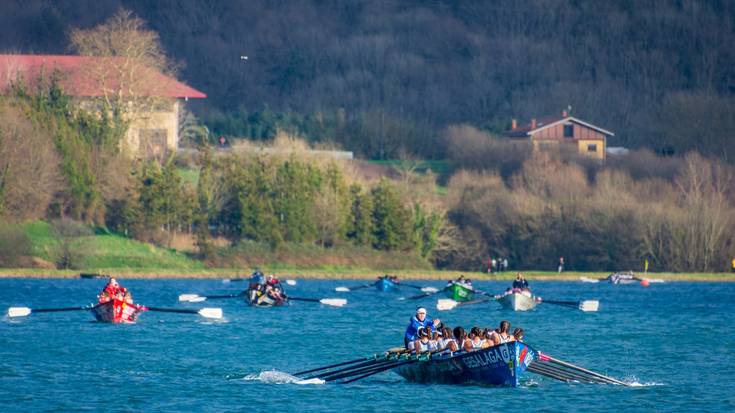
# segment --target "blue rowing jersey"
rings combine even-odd
[[[413,341],[417,339],[416,333],[420,327],[429,327],[433,333],[434,329],[433,320],[429,317],[427,315],[423,322],[419,321],[414,315],[410,321],[410,323],[407,328],[405,334],[405,338],[409,340],[409,341]]]
[[[264,284],[265,282],[265,278],[262,273],[263,272],[257,271],[255,271],[252,275],[250,281],[251,283],[260,284]]]

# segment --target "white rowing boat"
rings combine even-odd
[[[536,307],[537,303],[533,297],[518,292],[505,295],[499,298],[498,301],[504,308],[510,309],[514,311],[525,311],[532,310]]]

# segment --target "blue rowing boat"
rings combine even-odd
[[[453,384],[474,383],[497,386],[506,386],[515,387],[519,386],[521,376],[532,362],[538,358],[538,352],[522,342],[511,342],[472,352],[461,352],[443,355],[433,355],[429,359],[401,365],[395,368],[394,371],[409,381],[421,383]]]
[[[376,281],[375,285],[378,290],[384,292],[390,291],[394,290],[398,288],[398,285],[387,277],[381,277]]]

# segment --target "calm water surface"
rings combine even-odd
[[[505,411],[735,411],[735,283],[712,284],[684,283],[654,284],[650,286],[544,282],[531,285],[544,298],[560,300],[600,299],[599,313],[584,313],[546,304],[529,313],[506,312],[493,302],[438,313],[435,309],[436,298],[407,302],[396,298],[416,294],[416,289],[387,294],[371,289],[336,294],[333,287],[355,285],[357,281],[298,281],[297,286],[285,286],[293,297],[348,297],[349,305],[339,309],[300,301],[287,308],[253,309],[234,299],[179,305],[176,297],[182,293],[230,293],[242,288],[242,283],[225,284],[217,280],[121,280],[140,303],[152,306],[223,307],[225,320],[213,323],[195,315],[144,312],[136,325],[97,324],[89,312],[41,313],[20,319],[0,318],[0,411],[355,411],[359,412],[500,410]],[[402,333],[417,304],[425,304],[433,316],[452,326],[495,326],[502,318],[526,329],[526,342],[552,355],[639,385],[635,387],[565,384],[528,374],[521,388],[411,384],[392,373],[383,373],[349,385],[299,385],[286,382],[284,373],[369,355],[402,343]],[[92,302],[105,280],[51,280],[5,279],[0,280],[0,306],[56,307],[79,306]],[[477,283],[488,291],[503,291],[506,282]]]

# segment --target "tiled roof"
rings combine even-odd
[[[0,55],[0,91],[4,91],[20,77],[31,88],[41,75],[49,76],[58,71],[60,87],[69,95],[79,97],[100,97],[112,91],[133,87],[137,96],[149,96],[176,98],[207,98],[205,94],[154,69],[142,67],[138,68],[133,79],[126,81],[124,71],[118,68],[131,62],[123,57],[99,57],[60,55]]]
[[[517,127],[517,128],[505,131],[503,134],[508,137],[527,137],[535,132],[562,121],[572,122],[583,125],[609,136],[614,136],[614,133],[593,125],[571,116],[549,116],[537,119],[535,128],[531,123]]]
[[[527,137],[529,132],[542,127],[559,121],[566,118],[559,116],[548,116],[543,118],[537,119],[536,127],[532,129],[532,124],[530,123],[520,126],[515,129],[509,130],[505,132],[505,135],[511,137]]]

